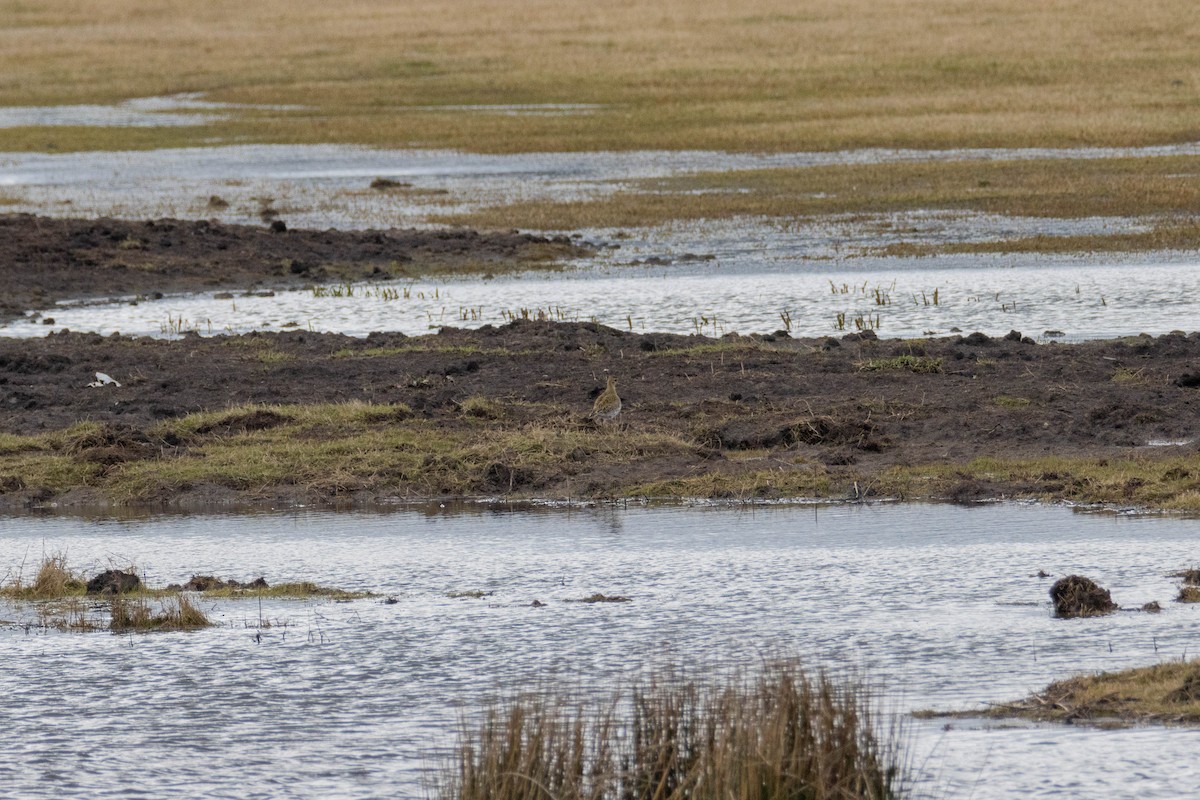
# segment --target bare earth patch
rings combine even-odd
[[[1021,497],[1191,510],[1200,509],[1200,450],[1196,442],[1200,335],[1175,334],[1073,344],[1037,344],[1027,337],[954,336],[927,340],[880,340],[869,334],[795,340],[782,333],[721,338],[627,333],[592,323],[522,322],[415,337],[380,332],[364,338],[296,331],[176,340],[60,333],[33,340],[0,339],[0,506],[59,504],[210,505],[214,503],[358,502],[454,496],[501,496],[512,498],[707,497],[744,500],[798,497],[974,500]],[[588,416],[607,374],[618,377],[623,406],[617,420],[597,422]],[[99,369],[122,384],[87,389]],[[1138,381],[1113,379],[1133,370]]]

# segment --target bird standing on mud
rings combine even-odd
[[[622,402],[616,391],[616,378],[608,375],[606,388],[596,399],[590,417],[596,420],[612,420],[616,418],[622,409]]]

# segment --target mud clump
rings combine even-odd
[[[613,595],[605,595],[602,593],[596,593],[587,597],[574,600],[569,600],[566,602],[573,602],[589,604],[602,603],[617,603],[632,602],[631,598],[625,596]]]
[[[1064,618],[1098,616],[1107,614],[1117,610],[1118,606],[1112,601],[1110,592],[1087,577],[1076,575],[1070,575],[1055,582],[1050,590],[1050,596],[1054,604],[1056,617]]]
[[[87,594],[93,595],[97,594],[108,595],[123,594],[138,590],[142,585],[140,577],[134,573],[120,570],[107,570],[102,573],[91,578],[86,585]]]
[[[250,582],[243,583],[233,579],[224,580],[216,576],[208,575],[193,575],[181,588],[185,591],[206,592],[227,589],[266,589],[270,586],[262,576]]]

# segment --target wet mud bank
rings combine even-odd
[[[21,317],[28,310],[46,311],[57,301],[218,290],[261,291],[335,281],[380,279],[460,272],[503,272],[542,267],[591,252],[587,246],[560,236],[552,238],[513,232],[481,232],[467,229],[354,231],[293,229],[274,217],[270,207],[264,207],[262,226],[226,224],[211,221],[84,219],[59,219],[20,214],[0,215],[0,322]]]
[[[808,496],[856,499],[878,497],[977,499],[1021,496],[1196,510],[1200,496],[1200,334],[1183,334],[1070,344],[1037,344],[1018,333],[996,339],[979,334],[924,340],[880,340],[871,335],[799,340],[783,335],[709,337],[627,333],[593,323],[523,322],[414,337],[384,332],[361,338],[298,331],[165,340],[69,333],[32,340],[0,339],[0,507],[96,503],[190,505],[234,502],[349,501],[456,496],[575,498],[649,496],[749,499]],[[616,377],[623,408],[616,420],[595,420],[590,413],[608,375]],[[120,383],[90,387],[99,371]]]

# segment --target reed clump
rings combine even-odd
[[[67,557],[65,553],[54,553],[44,557],[32,582],[26,584],[20,572],[0,587],[0,597],[24,600],[48,600],[84,594],[85,582],[80,576],[72,572],[67,565]]]
[[[576,704],[550,696],[524,698],[491,710],[479,730],[465,732],[437,795],[442,800],[514,800],[553,799],[625,800],[807,798],[814,800],[908,797],[894,736],[884,736],[861,684],[838,681],[826,675],[810,676],[794,664],[770,667],[754,680],[730,679],[722,685],[708,686],[674,676],[660,677],[603,701]]]
[[[161,599],[158,614],[154,612],[145,598],[128,598],[115,594],[110,603],[111,619],[109,629],[114,632],[151,631],[170,631],[193,630],[209,627],[213,625],[203,610],[198,607],[184,593],[171,598]]]

